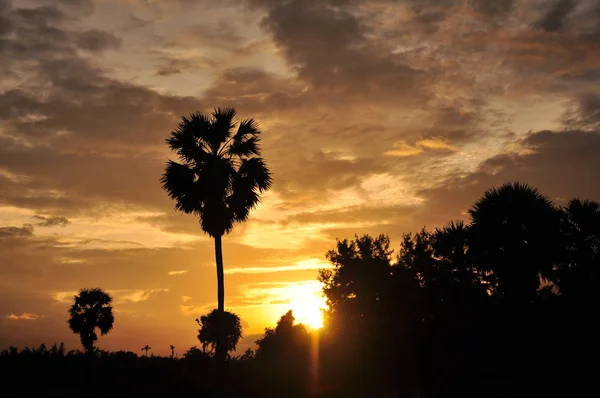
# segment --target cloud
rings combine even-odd
[[[38,226],[45,227],[62,226],[63,227],[69,224],[70,224],[70,222],[66,217],[56,216],[49,217],[45,216],[38,215],[34,215],[33,218],[40,221],[39,222],[35,224]]]
[[[376,52],[374,47],[369,46],[368,31],[351,7],[337,7],[334,1],[309,2],[293,0],[284,2],[265,2],[267,13],[262,22],[263,26],[272,34],[272,38],[283,53],[289,63],[296,71],[299,78],[308,83],[314,90],[335,92],[339,96],[351,97],[368,95],[372,98],[387,99],[393,96],[397,99],[404,95],[407,99],[413,96],[423,97],[426,93],[423,86],[417,86],[422,79],[421,73],[407,64],[401,55]]]
[[[394,142],[392,149],[385,152],[384,151],[384,155],[391,156],[397,156],[401,157],[408,156],[413,156],[419,154],[423,152],[423,148],[418,147],[409,145],[404,141]]]
[[[95,29],[84,31],[76,35],[75,42],[79,48],[92,52],[96,52],[111,49],[118,49],[123,41],[119,38],[111,33]]]
[[[168,274],[170,276],[181,275],[186,273],[190,271],[188,270],[177,270],[173,271],[169,271]]]
[[[383,154],[389,156],[407,157],[420,154],[427,150],[447,151],[454,152],[458,151],[457,147],[449,143],[446,139],[440,138],[428,138],[419,140],[413,145],[408,144],[404,141],[395,142],[392,147],[392,149],[384,152]]]
[[[539,188],[541,192],[560,205],[565,205],[567,200],[574,197],[595,200],[600,200],[600,190],[597,185],[587,183],[600,178],[600,160],[597,155],[600,150],[600,132],[569,130],[564,132],[542,131],[533,133],[526,137],[521,144],[525,148],[530,149],[522,154],[502,154],[486,160],[474,172],[463,175],[450,177],[444,184],[432,189],[423,190],[421,194],[426,198],[427,210],[421,213],[421,217],[431,227],[439,224],[441,220],[465,219],[464,212],[490,187],[513,181],[525,182]]]
[[[0,239],[19,238],[25,238],[32,237],[34,229],[32,225],[25,224],[23,227],[13,227],[15,226],[7,227],[0,227]]]
[[[594,93],[594,94],[587,93],[581,95],[573,101],[574,103],[574,109],[567,110],[563,118],[563,123],[568,127],[572,129],[596,130],[596,131],[600,130],[600,96]]]
[[[515,4],[515,0],[506,0],[502,1],[490,0],[473,0],[472,3],[473,8],[477,11],[481,12],[487,16],[495,18],[505,18],[511,14],[514,10]]]
[[[416,145],[425,148],[435,150],[445,150],[453,152],[458,151],[458,148],[449,143],[447,140],[438,138],[426,138],[416,142]]]
[[[15,313],[6,316],[6,318],[10,319],[11,320],[24,320],[26,321],[39,319],[40,318],[44,316],[33,313],[28,313],[26,312],[19,315],[13,314]]]
[[[282,272],[323,269],[332,267],[330,264],[317,259],[298,260],[296,264],[288,265],[281,265],[257,267],[250,267],[228,268],[223,272],[226,274],[264,274]]]
[[[541,28],[548,32],[556,32],[561,30],[564,20],[569,14],[575,8],[577,4],[574,0],[554,0],[551,4],[549,8],[544,15],[542,19],[538,23]]]
[[[78,292],[76,291],[71,291],[67,292],[55,292],[51,294],[51,297],[56,301],[62,303],[72,303],[73,299],[74,296],[78,294]]]
[[[130,291],[115,291],[114,293],[116,297],[115,300],[118,302],[130,302],[137,303],[145,301],[149,299],[153,294],[165,292],[169,292],[169,288],[158,288],[154,289],[142,289]]]

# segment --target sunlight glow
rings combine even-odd
[[[323,327],[323,318],[320,300],[315,297],[309,297],[309,298],[292,302],[292,309],[295,317],[298,323],[301,323],[312,329],[318,329]]]
[[[321,292],[321,288],[320,284],[295,284],[288,287],[286,292],[290,302],[290,309],[292,310],[297,323],[301,323],[312,329],[318,329],[323,327],[323,315],[322,310],[326,308],[326,304]]]
[[[240,304],[227,306],[233,311],[241,313],[250,325],[247,333],[262,333],[265,324],[273,328],[277,322],[287,311],[292,310],[297,324],[301,323],[309,329],[320,329],[323,325],[323,317],[322,310],[327,309],[326,301],[322,293],[322,283],[315,280],[306,280],[290,282],[263,282],[246,285],[242,287],[242,295],[234,299]]]

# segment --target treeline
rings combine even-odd
[[[573,198],[565,207],[558,207],[535,189],[523,184],[513,183],[489,190],[469,209],[470,223],[451,222],[443,228],[404,235],[399,252],[393,257],[388,236],[361,236],[352,241],[342,240],[327,256],[335,268],[319,271],[329,303],[328,328],[330,346],[329,367],[335,369],[340,383],[365,392],[363,396],[379,391],[397,391],[403,397],[465,397],[578,396],[577,392],[592,388],[598,368],[598,313],[600,301],[600,204]]]
[[[559,207],[532,187],[514,182],[488,191],[469,210],[469,222],[450,222],[444,227],[404,235],[398,251],[393,250],[388,236],[357,236],[352,240],[342,240],[326,255],[334,267],[318,272],[330,307],[325,315],[325,327],[317,332],[296,324],[291,311],[282,316],[275,328],[266,328],[255,349],[220,362],[215,354],[217,345],[233,351],[242,333],[239,317],[232,313],[214,311],[197,319],[202,349],[192,347],[182,358],[147,357],[128,352],[106,353],[89,346],[86,353],[65,353],[63,348],[4,351],[0,357],[0,374],[13,383],[24,375],[31,375],[38,383],[21,384],[23,393],[99,396],[117,392],[142,396],[257,397],[366,397],[422,398],[427,397],[562,397],[594,395],[599,350],[600,266],[600,203],[575,199]],[[70,312],[73,320],[93,310],[104,315],[97,319],[111,320],[109,310],[94,303],[111,301],[94,290],[81,292]],[[76,320],[69,325],[82,336],[82,345],[95,340],[94,328],[74,328]]]

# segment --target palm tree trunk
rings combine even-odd
[[[224,273],[222,253],[222,236],[215,236],[215,252],[217,273],[218,293],[218,311],[222,313],[224,310]],[[216,359],[219,364],[225,360],[226,354],[220,341],[223,336],[219,336],[217,340],[216,345],[215,355]]]
[[[82,338],[82,340],[86,354],[90,356],[93,356],[94,352],[94,341],[92,335],[93,332],[84,332],[84,333],[86,333],[85,343]]]
[[[224,311],[224,272],[222,252],[222,237],[218,236],[214,238],[215,240],[215,248],[216,266],[217,272],[218,294],[218,309],[220,312]]]

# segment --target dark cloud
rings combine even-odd
[[[5,17],[1,16],[0,17],[0,37],[4,35],[8,34],[13,31],[14,27],[12,21]]]
[[[566,112],[564,116],[564,123],[571,128],[575,128],[592,130],[600,128],[600,95],[594,94],[587,94],[585,95],[581,95],[575,102],[575,108]]]
[[[448,139],[455,144],[458,141],[465,141],[480,133],[483,118],[487,115],[483,112],[483,106],[477,104],[475,108],[469,107],[462,108],[460,105],[443,105],[432,112],[432,124],[429,130],[434,137],[443,137]],[[428,138],[426,133],[424,138]]]
[[[50,216],[52,217],[38,215],[34,215],[33,218],[39,221],[36,224],[37,226],[44,227],[62,226],[63,227],[71,223],[66,217],[56,216]]]
[[[580,131],[576,130],[560,132],[544,131],[531,134],[521,144],[529,151],[522,155],[499,155],[486,160],[474,173],[452,176],[443,184],[435,188],[421,191],[420,195],[428,199],[425,212],[420,215],[427,225],[438,224],[441,220],[466,219],[465,211],[490,187],[500,185],[506,182],[519,181],[537,187],[559,205],[565,205],[568,200],[574,197],[595,200],[600,200],[600,187],[594,182],[600,180],[600,157],[596,154],[600,153],[600,132]]]
[[[159,68],[156,72],[157,75],[162,76],[169,76],[181,73],[182,72],[181,68],[177,65],[177,61],[173,60],[169,60],[167,64]]]
[[[550,5],[543,17],[538,24],[541,28],[548,32],[555,32],[560,31],[563,25],[564,20],[569,14],[577,5],[576,1],[572,0],[554,0]]]
[[[85,209],[91,210],[102,203],[117,201],[126,204],[136,204],[153,208],[171,209],[171,202],[162,191],[158,180],[162,172],[166,158],[146,154],[139,157],[120,157],[108,158],[102,153],[60,153],[49,151],[45,148],[21,148],[0,148],[0,167],[9,170],[15,170],[27,177],[17,181],[0,177],[0,202],[15,206],[32,208],[44,213],[75,214]]]
[[[41,6],[43,7],[27,8],[17,8],[13,11],[16,16],[27,25],[38,27],[49,27],[54,24],[61,22],[65,15],[60,9],[50,6]]]
[[[217,48],[220,50],[233,50],[237,49],[243,44],[244,38],[234,25],[223,20],[210,25],[206,24],[198,24],[187,27],[180,32],[178,36],[173,39],[183,42],[182,44],[188,45],[193,44],[206,46],[210,48]]]
[[[324,153],[319,151],[306,158],[295,166],[296,170],[290,170],[290,174],[288,178],[282,175],[279,176],[278,186],[277,190],[287,196],[292,196],[301,197],[311,192],[320,195],[328,191],[336,191],[358,185],[362,179],[372,174],[385,171],[385,167],[380,163],[374,159],[365,158],[351,159],[345,159],[340,157],[334,153]]]
[[[504,0],[500,1],[496,0],[475,0],[471,2],[474,9],[483,13],[488,16],[492,17],[503,18],[509,15],[513,10],[515,6],[515,0]]]
[[[26,224],[21,227],[13,227],[15,226],[7,227],[0,227],[0,239],[15,238],[23,238],[32,237],[34,231],[33,226]]]
[[[140,144],[146,143],[155,147],[172,127],[181,114],[189,112],[198,107],[198,102],[191,98],[162,95],[152,90],[108,78],[102,69],[77,54],[77,48],[95,51],[118,47],[120,40],[112,33],[97,30],[71,31],[66,28],[67,16],[56,7],[46,6],[29,9],[11,9],[3,12],[17,24],[16,35],[0,41],[0,61],[27,79],[21,84],[0,94],[0,116],[4,119],[8,133],[37,143],[56,144],[63,148],[80,149],[89,147],[90,142],[101,141],[117,150],[117,142],[129,142],[139,148]],[[37,91],[41,87],[47,87],[46,96],[40,96]],[[144,136],[145,140],[140,143],[139,136]]]
[[[262,25],[272,34],[273,39],[282,51],[290,65],[297,71],[299,78],[307,82],[317,91],[334,91],[338,96],[351,95],[359,95],[374,98],[381,94],[388,98],[395,96],[396,100],[407,99],[416,95],[425,95],[424,86],[419,84],[424,78],[421,73],[408,65],[402,55],[378,52],[374,46],[369,46],[368,30],[348,8],[337,6],[345,3],[336,1],[309,2],[295,0],[284,2],[269,2],[267,6],[268,11]]]
[[[107,32],[95,29],[82,32],[77,35],[75,39],[77,46],[82,49],[93,52],[109,49],[118,49],[123,41],[112,33]]]

